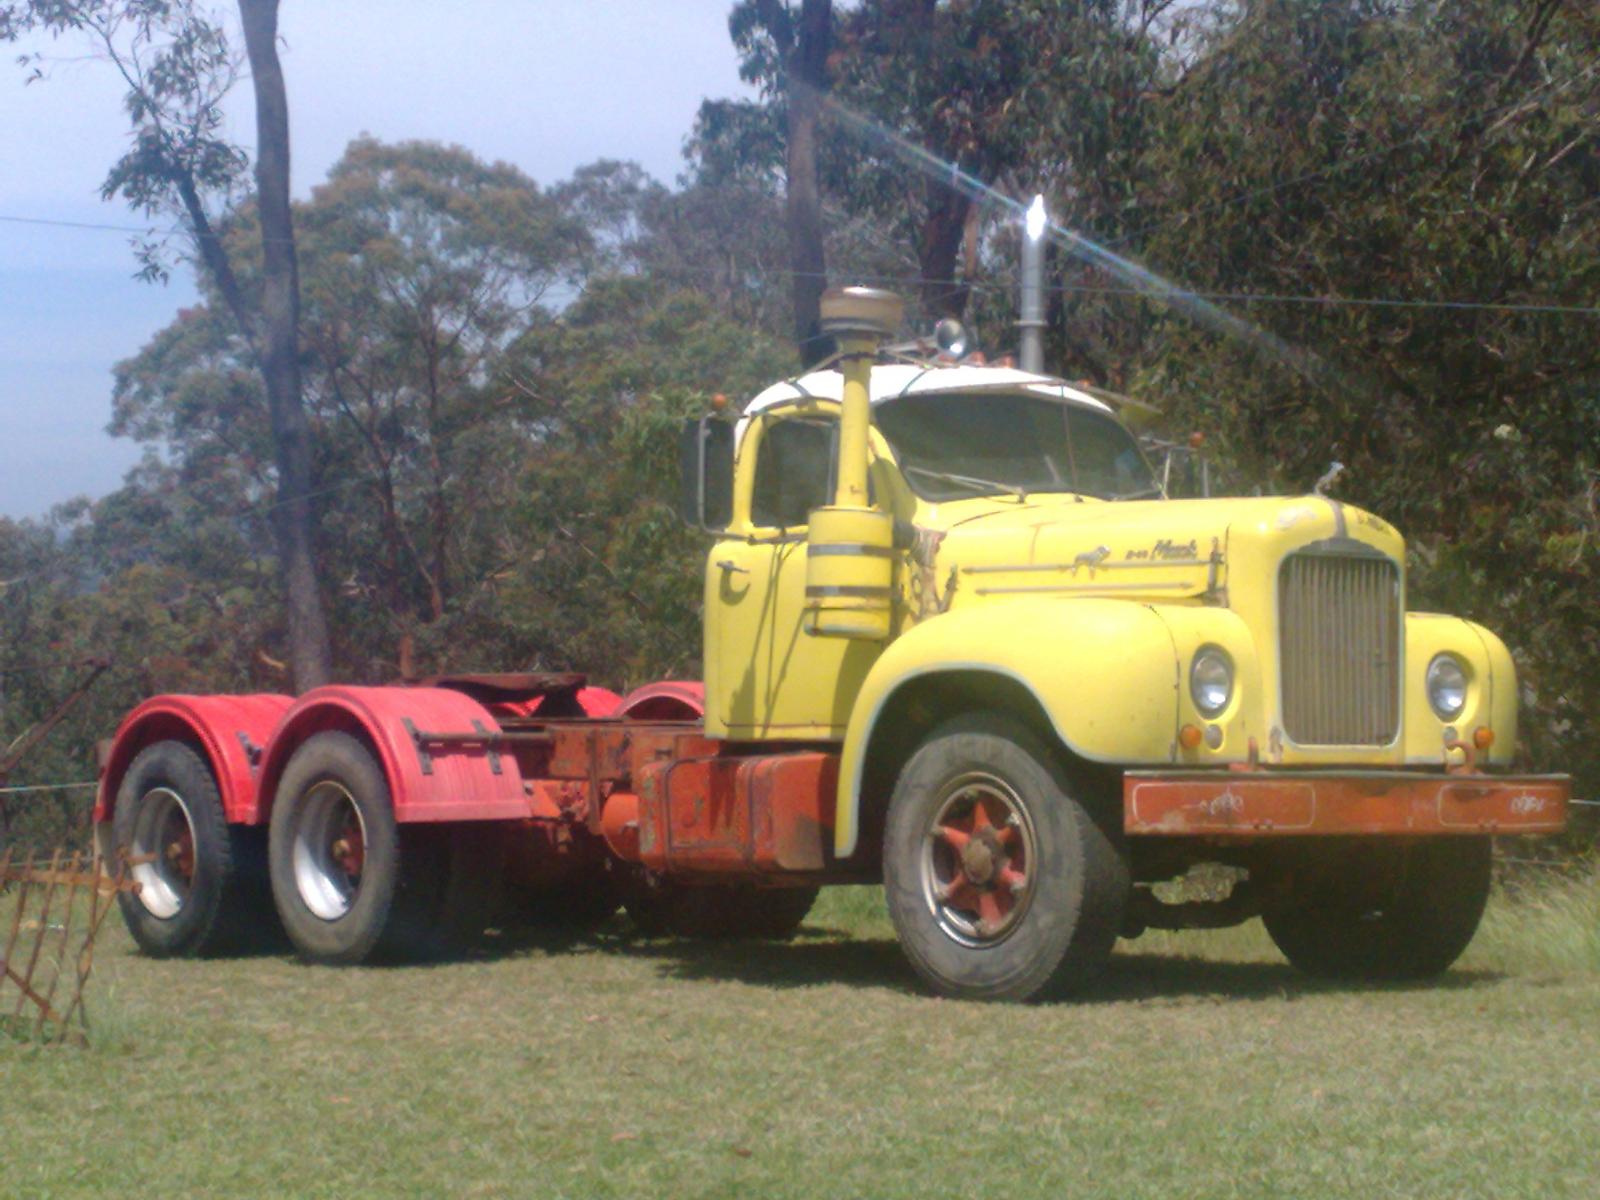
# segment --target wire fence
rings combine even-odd
[[[75,781],[69,782],[35,784],[0,787],[0,796],[96,788],[98,784],[94,781]]]
[[[58,844],[85,844],[92,834],[92,807],[83,795],[99,788],[96,781],[73,780],[0,786],[0,849],[22,843],[37,845]]]

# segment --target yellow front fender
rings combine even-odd
[[[1174,739],[1180,722],[1194,719],[1183,679],[1201,625],[1207,641],[1222,645],[1233,657],[1239,672],[1235,692],[1251,692],[1257,664],[1250,634],[1235,614],[1221,609],[1150,605],[1121,599],[1024,599],[947,613],[920,623],[892,643],[869,672],[853,706],[843,746],[836,806],[835,843],[839,857],[851,855],[857,846],[862,777],[879,717],[900,689],[942,674],[991,674],[1018,683],[1034,697],[1064,744],[1082,759],[1128,766],[1165,764],[1185,760]],[[1221,720],[1245,715],[1237,699]]]
[[[1405,760],[1408,764],[1433,766],[1461,762],[1459,753],[1446,753],[1445,740],[1472,741],[1475,731],[1484,727],[1494,732],[1492,747],[1476,754],[1479,765],[1508,766],[1514,759],[1518,726],[1518,693],[1516,671],[1508,650],[1498,636],[1482,626],[1458,617],[1422,612],[1406,613],[1405,630],[1406,666],[1404,700]],[[1436,655],[1450,652],[1465,666],[1468,678],[1467,698],[1462,712],[1447,721],[1438,717],[1427,700],[1426,669]]]

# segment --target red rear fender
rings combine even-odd
[[[414,735],[499,733],[500,727],[487,707],[460,692],[443,688],[329,686],[306,693],[283,716],[264,755],[260,775],[260,805],[252,820],[266,821],[281,773],[295,750],[316,733],[343,731],[363,740],[374,752],[387,777],[397,819],[406,822],[528,819],[533,814],[515,757],[501,748],[474,745],[420,743]]]
[[[635,689],[622,698],[615,711],[615,715],[636,720],[696,720],[703,717],[705,709],[704,686],[702,682],[669,680],[651,683]]]
[[[256,820],[257,775],[263,750],[279,720],[292,703],[290,697],[272,694],[246,695],[162,695],[144,701],[125,718],[118,729],[101,774],[93,816],[95,822],[110,822],[118,789],[134,757],[147,746],[159,741],[176,740],[191,745],[205,758],[216,781],[228,821],[250,823]]]

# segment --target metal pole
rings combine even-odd
[[[1021,255],[1021,279],[1020,318],[1017,323],[1020,330],[1020,366],[1025,371],[1042,374],[1044,369],[1042,336],[1044,327],[1043,272],[1043,236],[1047,222],[1043,195],[1036,195],[1027,211]]]

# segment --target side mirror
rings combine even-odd
[[[734,428],[730,421],[710,415],[686,420],[680,435],[680,470],[681,474],[680,513],[686,522],[698,528],[716,531],[724,530],[732,519],[732,504],[734,451]]]

